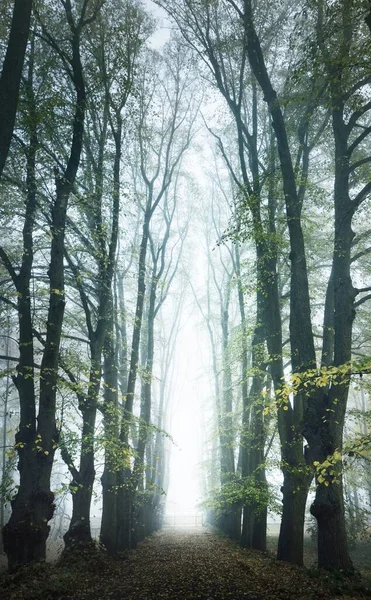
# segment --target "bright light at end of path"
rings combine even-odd
[[[192,317],[186,320],[180,332],[177,347],[176,367],[174,377],[174,399],[172,413],[171,434],[176,445],[172,445],[170,465],[170,476],[166,507],[166,514],[194,514],[200,510],[197,506],[202,499],[201,482],[202,473],[201,469],[202,453],[202,414],[203,406],[208,387],[208,378],[205,372],[202,356],[199,333]]]
[[[192,459],[187,450],[187,456],[184,450],[174,449],[171,461],[170,472],[170,482],[166,505],[166,510],[167,514],[194,514],[199,511],[196,505],[200,502],[201,496],[198,474],[198,467]]]

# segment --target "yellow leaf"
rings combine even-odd
[[[339,450],[335,450],[334,455],[333,453],[333,457],[334,461],[340,461],[342,460],[342,456]]]

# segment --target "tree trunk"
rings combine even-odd
[[[133,409],[134,397],[139,359],[139,352],[143,315],[146,286],[145,280],[146,272],[146,259],[149,235],[149,227],[151,216],[151,207],[153,190],[151,188],[143,223],[142,235],[139,259],[138,276],[137,299],[131,351],[130,363],[124,415],[122,420],[120,438],[122,444],[128,451],[129,445],[129,433]],[[119,487],[117,502],[117,521],[118,525],[117,550],[120,551],[130,548],[131,544],[133,497],[131,489],[131,471],[129,463],[118,475]]]
[[[100,542],[107,550],[108,554],[113,554],[116,552],[117,542],[117,497],[118,493],[117,486],[117,474],[113,468],[109,467],[104,472],[101,479],[102,487],[102,516],[100,536]]]
[[[278,560],[283,560],[302,566],[303,564],[303,536],[306,504],[308,493],[308,478],[296,474],[292,474],[289,470],[285,470],[283,487],[281,488],[283,495],[283,509],[281,521],[277,555]]]
[[[24,59],[30,27],[30,23],[33,0],[15,0],[11,25],[7,49],[2,69],[0,80],[0,179],[2,174],[10,145],[14,127]]]
[[[95,478],[94,451],[95,428],[98,398],[100,386],[101,370],[101,344],[91,344],[91,361],[88,394],[80,407],[83,417],[79,471],[73,468],[68,458],[67,463],[73,476],[72,481],[69,486],[72,494],[72,514],[69,528],[64,536],[65,546],[65,552],[85,544],[90,545],[92,542],[90,522],[90,511],[93,488]]]
[[[351,9],[352,3],[344,2],[342,6],[342,37],[341,60],[330,58],[324,45],[321,46],[328,69],[332,106],[332,127],[335,145],[335,169],[334,192],[335,225],[332,270],[328,288],[329,300],[326,304],[325,322],[333,323],[333,366],[342,367],[350,364],[351,358],[353,321],[355,316],[354,303],[356,292],[352,285],[351,272],[351,252],[354,235],[352,228],[352,219],[358,207],[350,198],[350,161],[351,153],[348,146],[351,129],[344,119],[347,111],[345,98],[347,83],[347,76],[344,72],[349,56],[352,37]],[[345,521],[342,479],[342,460],[331,459],[335,452],[341,454],[344,423],[350,380],[348,372],[339,372],[324,391],[321,398],[310,411],[307,427],[311,458],[321,464],[329,458],[335,463],[320,476],[317,470],[317,481],[316,496],[311,508],[312,514],[317,518],[318,530],[318,567],[337,570],[353,571],[353,567],[348,550]],[[320,37],[324,34],[320,30]]]
[[[247,38],[247,51],[251,68],[262,90],[272,118],[272,125],[275,133],[285,198],[286,216],[290,242],[291,277],[290,284],[290,329],[291,361],[293,373],[317,368],[312,328],[309,289],[304,239],[301,220],[302,199],[298,194],[285,123],[278,98],[269,77],[259,39],[255,30],[251,0],[244,0],[244,21]],[[293,409],[288,401],[285,413],[278,405],[278,416],[283,462],[291,456],[290,445],[295,439],[300,446],[297,457],[302,468],[306,468],[299,429],[303,416],[304,397],[297,393]],[[279,359],[273,358],[271,368],[276,394],[281,389],[283,378],[282,355],[282,344],[278,352]],[[290,548],[288,541],[282,538],[280,545],[280,558],[292,559],[291,551],[286,555],[285,550]],[[275,313],[280,314],[275,293],[273,298]],[[268,342],[274,352],[275,340],[270,334]],[[288,490],[284,490],[284,498],[290,498],[290,485]],[[291,534],[285,526],[282,530],[281,536]],[[303,543],[297,538],[295,545],[300,549]],[[273,331],[281,331],[281,326],[277,329],[277,323],[273,323]],[[297,515],[298,523],[303,523],[302,515]],[[271,317],[267,313],[267,322],[270,323]],[[304,501],[298,505],[304,510]],[[275,353],[269,351],[270,356],[275,358]],[[298,528],[292,529],[298,534]],[[286,523],[289,515],[284,517]]]
[[[257,297],[257,310],[255,330],[252,342],[252,367],[254,374],[249,395],[247,401],[247,406],[244,406],[243,421],[241,464],[242,481],[246,481],[248,486],[254,486],[257,494],[266,487],[264,462],[265,433],[262,400],[262,392],[266,375],[265,370],[265,365],[263,313],[263,298],[259,291]],[[249,500],[249,505],[245,505],[243,509],[243,523],[241,544],[245,547],[251,547],[262,551],[266,551],[266,534],[267,506],[263,505],[264,501],[262,497],[258,502]]]
[[[92,324],[92,317],[86,293],[82,286],[79,269],[68,259],[74,274],[84,310],[90,343],[90,370],[88,391],[85,399],[80,397],[79,402],[83,420],[79,471],[71,467],[67,456],[67,463],[73,476],[73,480],[70,486],[72,493],[73,511],[69,529],[64,538],[67,550],[83,545],[92,543],[90,523],[90,511],[95,475],[94,459],[95,455],[95,427],[102,372],[102,353],[105,342],[113,344],[113,309],[112,286],[113,274],[116,261],[120,206],[120,170],[121,148],[121,116],[117,117],[117,131],[112,125],[112,131],[115,141],[115,151],[113,175],[112,210],[111,214],[112,220],[111,232],[107,242],[107,232],[102,219],[102,200],[103,192],[102,181],[104,174],[104,153],[106,138],[108,99],[106,99],[103,123],[103,133],[99,140],[99,159],[94,171],[96,183],[94,198],[96,211],[94,217],[93,234],[97,235],[100,248],[98,261],[99,273],[98,278],[99,284],[96,326],[94,331]],[[115,410],[117,390],[117,370],[116,357],[113,350],[108,348],[108,355],[105,363],[107,379],[105,390],[106,426],[109,419],[108,430],[112,427],[116,415],[108,415],[109,410]],[[112,504],[113,500],[112,493],[104,493],[104,498]],[[112,480],[111,474],[105,469],[103,480]],[[106,542],[110,544],[110,551],[113,551],[112,544],[113,530],[110,534],[111,543],[106,537]],[[106,525],[107,513],[104,513],[104,534],[107,534]],[[87,145],[87,155],[91,152],[89,145]],[[105,458],[108,460],[106,446]],[[115,518],[111,514],[110,519]]]
[[[343,492],[341,481],[338,485],[333,483],[327,486],[320,484],[317,485],[316,497],[311,507],[311,513],[317,519],[318,531],[318,567],[337,571],[342,570],[349,572],[353,571],[353,565],[349,555],[344,515]]]
[[[69,528],[64,537],[65,545],[65,551],[75,550],[79,550],[82,546],[86,547],[93,544],[91,533],[90,518],[90,511],[93,481],[91,472],[87,472],[83,479],[77,478],[71,482],[70,487],[72,494],[72,500],[73,508],[71,520]]]
[[[119,552],[127,550],[131,548],[132,540],[132,532],[133,522],[132,518],[133,508],[133,496],[132,491],[127,483],[121,484],[120,476],[118,479],[119,487],[118,499],[117,506],[118,504],[117,523],[117,551]],[[130,473],[124,478],[127,482],[127,477],[130,478]]]
[[[116,551],[117,517],[117,474],[118,468],[117,459],[119,432],[118,421],[119,423],[118,406],[118,390],[117,354],[113,337],[113,304],[111,299],[109,311],[110,311],[110,318],[103,351],[104,355],[104,411],[105,461],[104,470],[101,478],[102,488],[102,518],[100,536],[100,541],[105,547],[110,555]]]

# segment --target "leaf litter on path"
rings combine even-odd
[[[9,575],[1,580],[6,596],[0,592],[0,599],[15,600],[318,600],[327,600],[336,597],[324,587],[322,580],[309,577],[304,569],[278,561],[260,552],[241,549],[238,545],[207,530],[190,530],[186,531],[161,531],[148,538],[120,559],[98,558],[83,565],[63,563],[52,566],[47,564],[42,572],[33,574],[33,581],[26,574],[23,582]],[[346,596],[347,600],[371,597],[360,593],[356,596]]]

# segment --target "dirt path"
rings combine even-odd
[[[262,600],[270,597],[270,591],[275,588],[275,598],[288,598],[288,589],[282,590],[283,595],[277,595],[282,584],[273,576],[271,561],[256,553],[245,559],[238,550],[232,550],[229,542],[210,533],[185,531],[181,532],[159,533],[153,538],[143,543],[136,553],[131,556],[127,565],[130,574],[125,586],[125,600],[190,599],[200,598],[209,600],[236,599]],[[135,594],[129,593],[132,586],[137,588]],[[143,578],[143,570],[146,566],[146,574]]]
[[[25,573],[24,582],[20,577],[5,581],[4,596],[0,594],[0,599],[15,600],[168,600],[308,600],[335,598],[322,588],[320,580],[309,578],[303,570],[275,560],[257,552],[243,551],[230,542],[205,530],[160,532],[140,544],[137,550],[131,551],[125,559],[117,560],[98,559],[86,561],[84,565],[77,563],[38,567],[44,572]],[[367,594],[347,598],[371,598]]]

